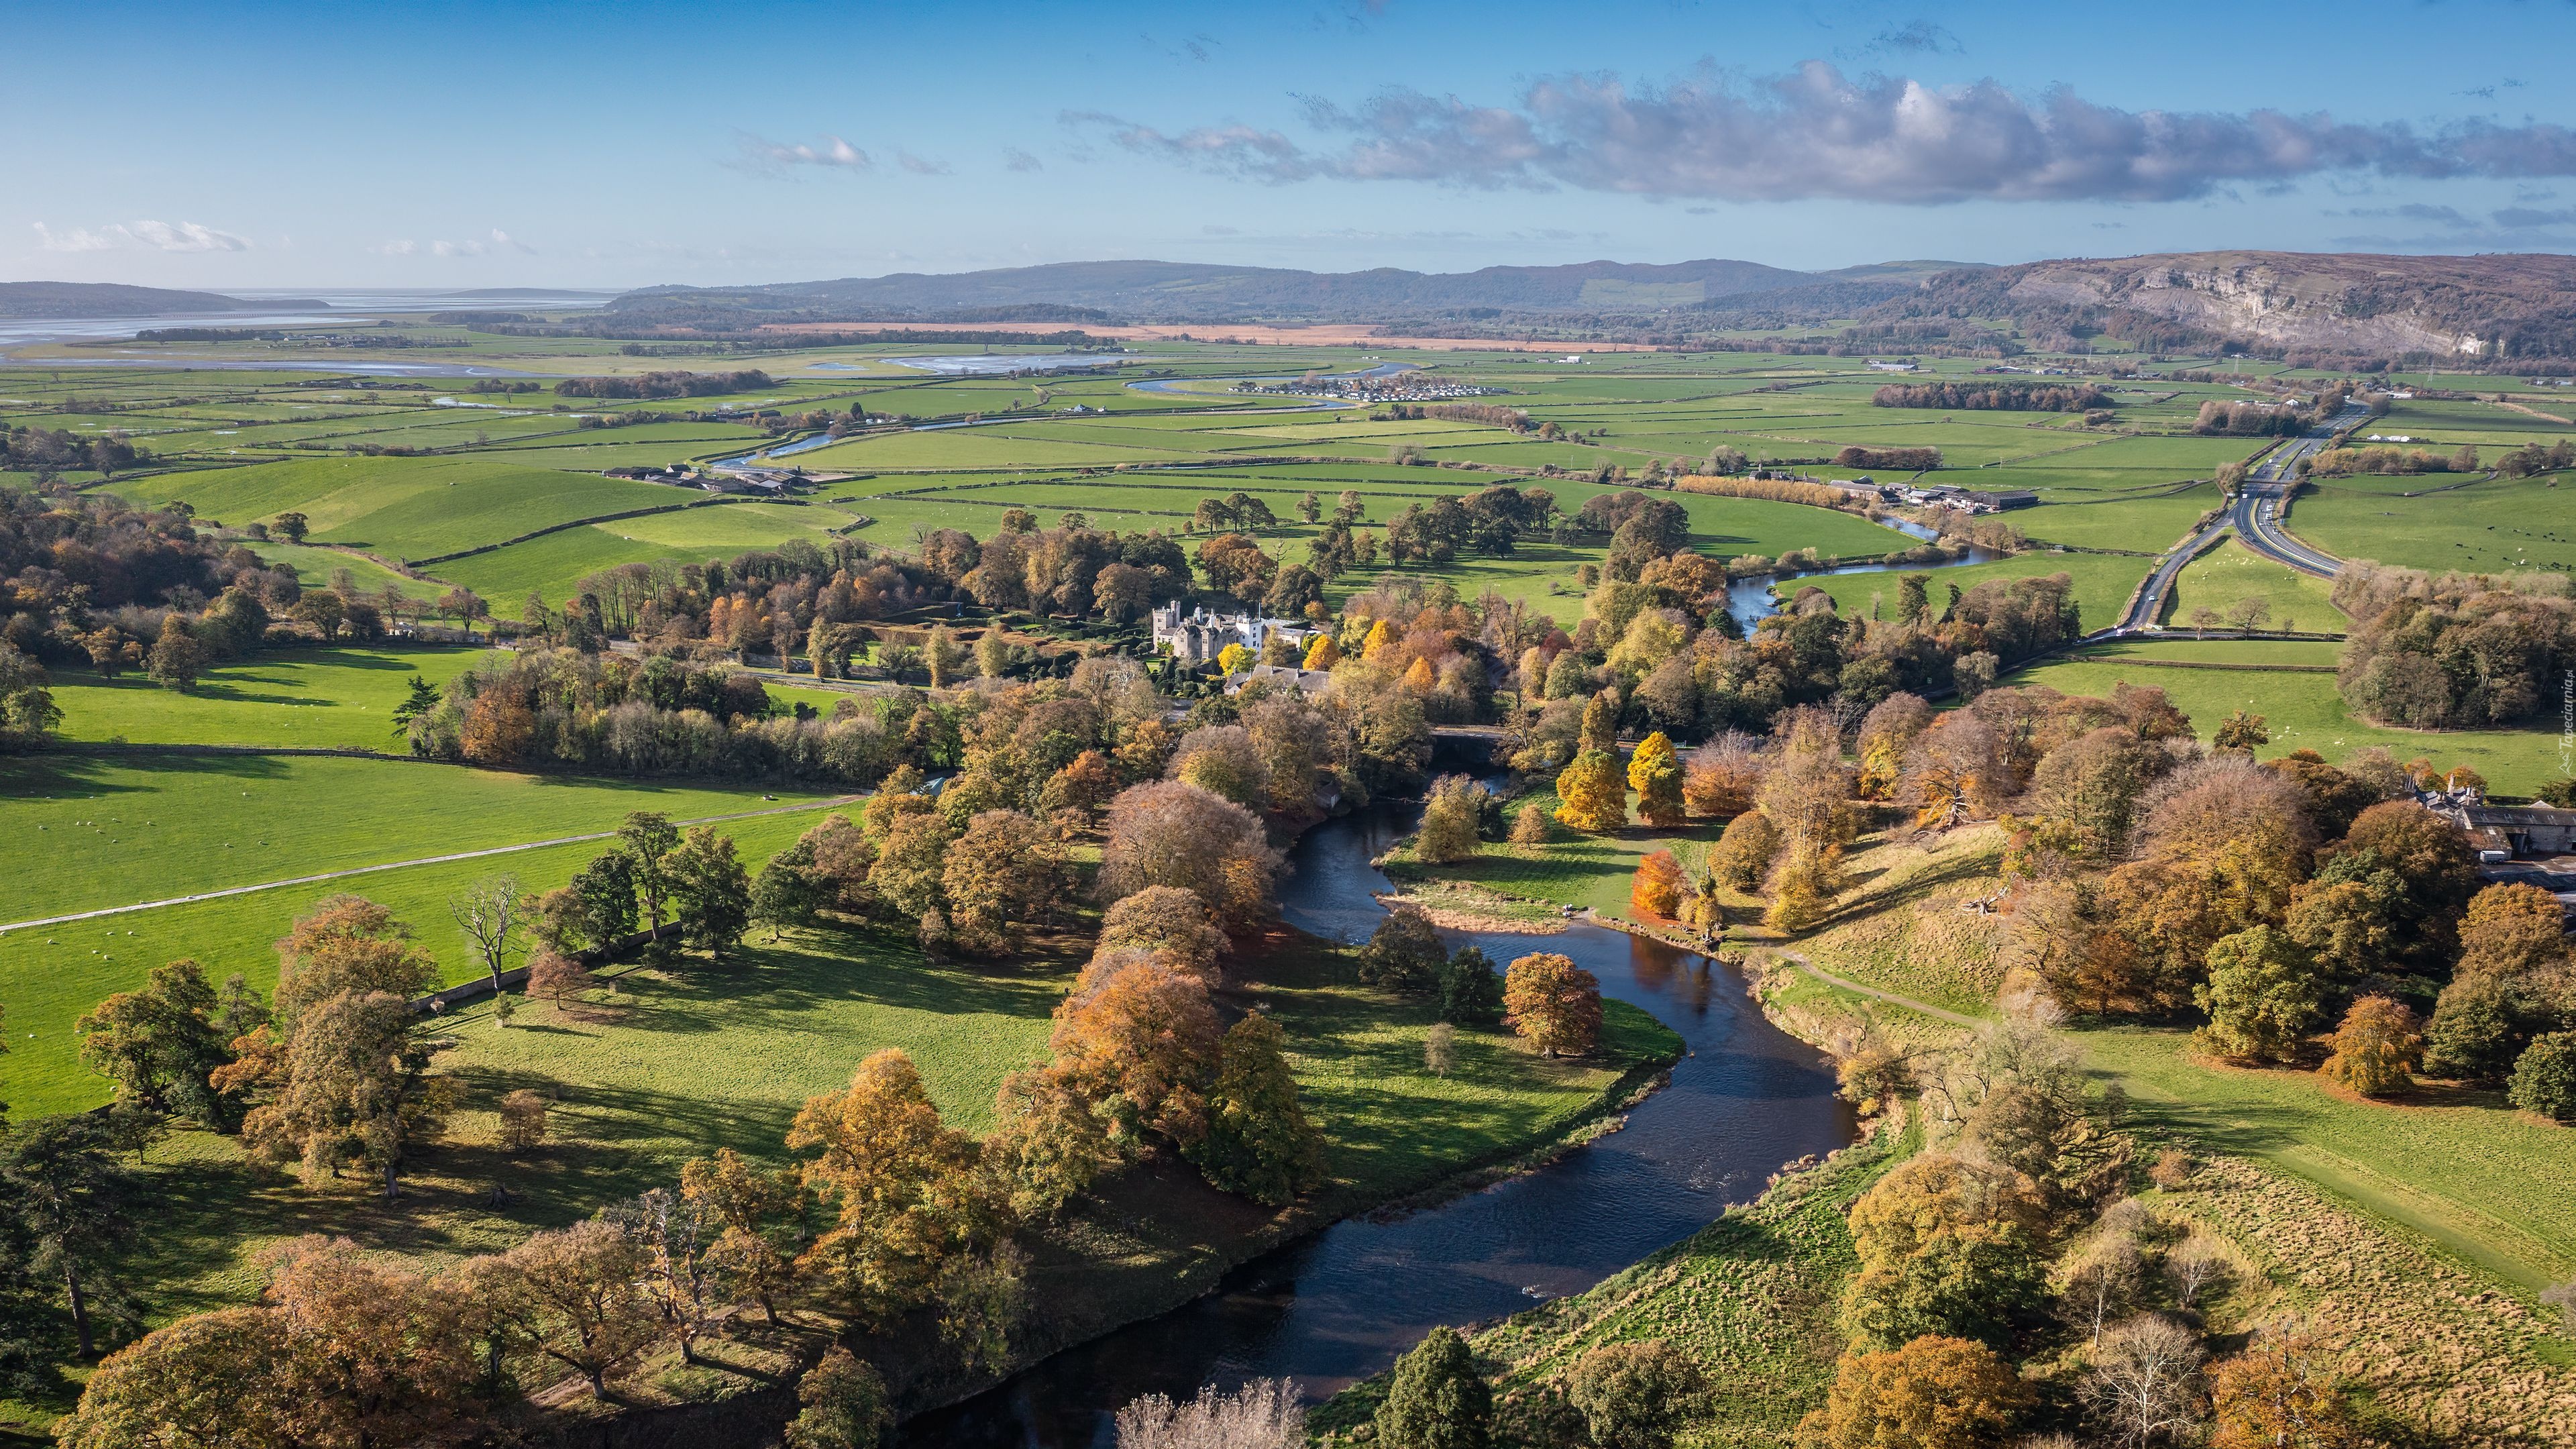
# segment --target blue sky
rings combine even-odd
[[[709,284],[1129,257],[1347,269],[1731,257],[1813,269],[1910,256],[2000,261],[2222,247],[2418,251],[2576,250],[2576,99],[2556,74],[2576,51],[2576,3],[2162,4],[2152,6],[1640,3],[905,4],[22,4],[8,8],[9,84],[0,87],[0,276],[221,287]]]

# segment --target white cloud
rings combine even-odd
[[[907,151],[898,152],[898,163],[903,170],[914,175],[933,176],[951,174],[951,168],[944,162],[921,157]]]
[[[1042,161],[1035,155],[1016,147],[1005,147],[1003,152],[1006,168],[1015,172],[1036,172],[1044,169]]]
[[[1069,126],[1102,129],[1122,148],[1200,169],[1282,184],[1317,178],[1426,181],[1475,188],[1581,189],[1671,198],[1762,200],[1834,198],[1923,206],[1968,201],[2165,201],[2197,198],[2237,183],[2276,186],[2317,174],[2364,173],[2411,178],[2576,176],[2576,130],[2546,122],[2507,127],[2476,120],[2422,131],[2402,123],[2344,124],[2323,113],[2130,111],[2088,102],[2061,86],[2028,101],[1993,80],[1947,89],[1896,76],[1848,77],[1830,63],[1812,60],[1791,72],[1737,84],[1708,78],[1655,89],[1596,74],[1540,77],[1508,105],[1488,106],[1397,88],[1348,109],[1332,101],[1309,101],[1306,119],[1329,143],[1310,147],[1278,131],[1221,123],[1172,132],[1097,113],[1066,114]]]
[[[763,168],[807,166],[863,171],[873,169],[874,158],[837,135],[826,135],[820,144],[780,143],[745,134],[738,139],[746,161]]]
[[[78,228],[56,233],[42,223],[34,223],[43,250],[63,252],[88,252],[135,249],[151,249],[172,252],[237,252],[251,249],[251,243],[243,237],[195,222],[170,223],[156,220],[139,220],[129,223],[114,223],[96,230]]]
[[[398,239],[385,242],[369,249],[379,254],[386,256],[408,256],[416,254],[419,249],[418,243],[408,239]]]

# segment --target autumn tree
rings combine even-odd
[[[560,1230],[540,1231],[502,1255],[473,1261],[466,1272],[475,1299],[513,1328],[523,1343],[587,1380],[594,1399],[605,1399],[609,1380],[622,1376],[662,1335],[660,1316],[642,1284],[648,1266],[638,1245],[611,1223],[594,1217]]]
[[[298,1443],[304,1412],[311,1406],[292,1376],[279,1370],[293,1355],[283,1320],[266,1307],[246,1307],[185,1316],[101,1361],[84,1386],[77,1410],[50,1426],[55,1442],[65,1449],[141,1449],[145,1446],[241,1446],[245,1449],[282,1449]]]
[[[886,1047],[863,1061],[846,1090],[815,1095],[800,1109],[786,1139],[790,1148],[814,1152],[804,1165],[804,1180],[835,1215],[835,1223],[805,1250],[806,1270],[828,1277],[862,1316],[879,1322],[930,1301],[942,1273],[989,1230],[969,1190],[975,1140],[944,1125],[907,1053]]]
[[[1211,918],[1200,898],[1190,890],[1169,886],[1151,886],[1112,903],[1104,913],[1096,947],[1101,950],[1129,948],[1150,952],[1174,969],[1213,985],[1218,975],[1218,961],[1230,948],[1230,940]]]
[[[1388,1449],[1487,1449],[1492,1437],[1492,1394],[1463,1338],[1453,1328],[1436,1327],[1414,1348],[1399,1359],[1374,1422],[1376,1441]]]
[[[1448,775],[1433,782],[1427,795],[1423,818],[1413,851],[1418,860],[1435,864],[1448,864],[1474,857],[1479,848],[1479,829],[1488,793],[1481,784],[1464,775]]]
[[[1840,1358],[1824,1407],[1810,1412],[1800,1425],[1800,1442],[1815,1449],[1976,1449],[2000,1443],[2033,1400],[2032,1392],[1991,1348],[1974,1340],[1928,1335],[1910,1340],[1901,1347],[1875,1352],[1847,1352]]]
[[[2321,1016],[2326,990],[2313,957],[2273,926],[2257,926],[2220,939],[2208,951],[2208,979],[2195,989],[2195,1000],[2211,1018],[2194,1040],[2213,1054],[2242,1061],[2290,1061],[2296,1057],[2301,1040]]]
[[[529,1152],[542,1145],[547,1133],[548,1103],[543,1095],[531,1089],[521,1088],[506,1094],[498,1105],[499,1139],[505,1151],[516,1153]]]
[[[948,848],[942,881],[953,930],[961,946],[974,951],[996,951],[1006,944],[1011,925],[1046,920],[1069,885],[1070,871],[1061,847],[1033,818],[1014,810],[987,810],[972,817],[965,830]]]
[[[1057,1008],[1050,1044],[1055,1056],[1054,1067],[1075,1095],[1102,1114],[1122,1146],[1133,1146],[1148,1133],[1186,1147],[1206,1132],[1206,1093],[1218,1067],[1220,1027],[1202,984],[1141,952],[1103,951],[1083,970],[1072,993]]]
[[[665,1325],[673,1331],[684,1363],[697,1363],[696,1340],[722,1305],[720,1275],[709,1252],[721,1229],[716,1216],[697,1201],[657,1186],[629,1200],[602,1208],[597,1217],[617,1228],[637,1248],[641,1266],[640,1283]]]
[[[1522,1039],[1546,1056],[1583,1056],[1592,1053],[1601,1030],[1602,1012],[1598,979],[1565,956],[1553,953],[1536,953],[1514,960],[1507,969],[1504,995],[1507,1022]]]
[[[1167,768],[1169,778],[1203,789],[1249,809],[1268,808],[1272,774],[1249,730],[1240,725],[1205,725],[1183,736]]]
[[[1709,866],[1716,878],[1737,890],[1749,892],[1757,889],[1768,872],[1779,849],[1779,832],[1761,811],[1748,809],[1731,820],[1711,852]]]
[[[2460,955],[2456,969],[2460,976],[2483,975],[2516,981],[2568,966],[2570,958],[2564,909],[2549,891],[2525,882],[2488,885],[2471,898],[2459,929]]]
[[[2211,1449],[2364,1449],[2370,1442],[2344,1394],[2330,1355],[2307,1333],[2295,1331],[2265,1334],[2240,1354],[2217,1365],[2209,1374],[2212,1428]]]
[[[1192,890],[1230,930],[1243,928],[1267,913],[1281,856],[1269,844],[1259,819],[1246,809],[1202,789],[1178,781],[1133,785],[1111,802],[1097,883],[1102,898],[1114,901],[1156,884]]]
[[[772,1172],[748,1162],[730,1148],[720,1148],[713,1158],[691,1160],[681,1172],[681,1196],[712,1216],[718,1228],[708,1252],[710,1262],[737,1288],[750,1294],[772,1326],[778,1322],[777,1303],[796,1284],[797,1217],[801,1202],[796,1182],[790,1174]]]
[[[799,1412],[783,1431],[788,1449],[877,1449],[895,1420],[890,1397],[882,1378],[872,1366],[856,1358],[844,1347],[835,1345],[797,1381]]]
[[[1647,736],[1632,754],[1625,783],[1639,796],[1638,812],[1650,823],[1664,830],[1679,827],[1688,815],[1684,794],[1684,774],[1669,738],[1659,730]]]
[[[1684,805],[1691,815],[1703,818],[1735,817],[1751,810],[1763,779],[1765,764],[1758,740],[1739,731],[1725,731],[1693,751],[1683,777]]]
[[[1186,1150],[1213,1185],[1269,1205],[1284,1205],[1320,1177],[1323,1136],[1308,1119],[1300,1102],[1294,1075],[1284,1055],[1284,1034],[1266,1015],[1256,1010],[1247,1014],[1227,1032],[1221,1049],[1217,1074],[1207,1096],[1205,1136]]]
[[[951,834],[945,820],[938,814],[926,811],[902,813],[889,826],[868,873],[868,884],[898,915],[925,922],[924,937],[932,935],[929,924],[935,918],[944,932],[945,916],[945,873]]]
[[[1436,991],[1448,955],[1428,914],[1416,905],[1399,901],[1391,903],[1360,954],[1359,976],[1363,982],[1402,994],[1419,995]]]
[[[525,986],[528,995],[545,997],[560,1011],[567,996],[577,996],[592,987],[594,977],[588,968],[576,957],[545,950],[530,960]]]
[[[1914,1157],[1879,1180],[1852,1208],[1848,1218],[1861,1266],[1845,1288],[1841,1317],[1857,1349],[1884,1352],[1927,1335],[2000,1342],[2040,1299],[2045,1267],[2038,1249],[2039,1203],[2016,1171],[1971,1164],[1956,1155],[1936,1153]]]
[[[414,1037],[412,1012],[406,1000],[383,991],[347,991],[301,1013],[283,1049],[283,1078],[270,1099],[246,1116],[241,1137],[255,1155],[273,1162],[298,1161],[308,1187],[355,1164],[380,1174],[388,1200],[399,1194],[399,1170],[416,1145],[437,1135],[454,1100],[449,1082],[428,1072],[433,1046]]]
[[[2212,747],[2221,752],[2238,754],[2250,757],[2259,746],[2270,743],[2270,735],[2265,717],[2239,708],[2217,727],[2212,740]]]
[[[1683,870],[1672,851],[1667,849],[1652,852],[1640,858],[1632,877],[1631,909],[1644,919],[1674,919],[1686,887]]]
[[[324,898],[311,912],[295,921],[287,936],[277,942],[281,970],[274,998],[274,1011],[280,1029],[289,1033],[307,1008],[342,994],[379,992],[405,999],[427,992],[437,979],[436,960],[410,944],[411,930],[382,906],[358,896],[342,894]]]
[[[1598,835],[1618,830],[1626,825],[1626,782],[1615,755],[1606,750],[1586,750],[1578,754],[1556,780],[1556,791],[1561,801],[1554,818],[1574,829]]]
[[[1874,706],[1861,723],[1855,745],[1861,765],[1854,785],[1861,797],[1872,799],[1890,799],[1913,741],[1929,727],[1935,716],[1928,703],[1919,696],[1899,691]]]
[[[1912,809],[1917,828],[1945,829],[1971,820],[1990,817],[2013,792],[2014,782],[2002,741],[1995,729],[1973,710],[1958,710],[1941,716],[1908,746],[1904,767],[1894,786],[1895,799]]]
[[[2353,1003],[2333,1037],[2333,1051],[2320,1070],[2324,1077],[2364,1096],[2387,1096],[2412,1086],[2411,1071],[2420,1064],[2422,1042],[2413,1013],[2390,997],[2371,994]]]

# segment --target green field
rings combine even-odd
[[[1947,586],[1965,590],[1988,580],[2069,574],[2084,631],[2103,628],[2115,623],[2139,584],[2153,568],[2154,559],[2092,554],[2034,552],[1991,562],[1931,570],[1934,607],[1944,605]],[[1838,612],[1870,616],[1875,602],[1881,617],[1892,617],[1901,573],[1908,570],[1783,578],[1774,592],[1792,598],[1801,587],[1820,587],[1835,599]]]
[[[2531,1291],[2576,1275],[2576,1198],[2566,1190],[2576,1150],[2567,1129],[2510,1110],[2497,1094],[2430,1089],[2417,1099],[2393,1103],[2363,1101],[2332,1092],[2309,1070],[2220,1067],[2190,1054],[2187,1033],[2130,1028],[2081,1033],[2093,1069],[2120,1079],[2147,1118],[2218,1150],[2243,1155],[2306,1179],[2372,1214],[2408,1227],[2513,1284]]]
[[[2005,683],[2046,685],[2069,694],[2105,696],[2120,682],[2163,687],[2204,737],[2237,708],[2265,716],[2272,741],[2257,753],[2267,758],[2301,748],[2313,749],[2332,762],[2369,745],[2386,748],[2401,761],[2427,756],[2443,766],[2469,765],[2502,792],[2528,794],[2559,775],[2559,737],[2555,731],[2420,731],[2386,728],[2355,720],[2342,705],[2333,673],[2155,667],[2158,661],[2305,663],[2315,656],[2283,652],[2312,647],[2300,644],[2202,642],[2196,645],[2120,641],[2013,673]]]
[[[408,749],[391,722],[392,710],[408,696],[408,682],[417,675],[438,686],[483,658],[482,651],[461,647],[384,645],[264,652],[249,660],[209,670],[188,693],[165,689],[136,673],[105,680],[84,672],[57,674],[55,696],[64,716],[60,732],[66,740],[362,749],[402,754]]]
[[[2529,569],[2576,571],[2576,474],[2559,473],[2514,480],[2500,478],[2408,499],[2380,489],[2349,486],[2364,483],[2437,487],[2456,480],[2443,475],[2398,479],[2331,479],[2296,498],[2288,523],[2291,532],[2337,557],[2436,571],[2508,572]]]
[[[2198,609],[2212,608],[2225,620],[2242,599],[2259,599],[2269,611],[2260,627],[2287,632],[2340,632],[2349,621],[2331,602],[2332,581],[2304,574],[2258,554],[2231,535],[2221,545],[2186,564],[2168,594],[2162,622],[2168,628],[2189,628]]]
[[[64,754],[0,759],[0,793],[16,829],[0,847],[0,869],[12,883],[11,918],[23,920],[390,861],[400,861],[611,828],[632,809],[695,817],[763,808],[760,791],[659,781],[615,781],[533,776],[415,762],[326,757],[201,754]],[[787,791],[779,804],[815,797]]]

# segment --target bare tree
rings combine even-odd
[[[523,922],[524,908],[516,876],[505,873],[476,881],[449,898],[450,913],[488,969],[496,995],[501,989],[500,977],[507,956],[517,948],[516,937]]]
[[[2232,1255],[2224,1242],[2213,1234],[2196,1230],[2166,1254],[2164,1264],[2165,1272],[2175,1288],[2177,1303],[2185,1309],[2193,1308],[2200,1294],[2222,1285],[2232,1268]]]
[[[1306,1441],[1303,1409],[1292,1386],[1284,1380],[1265,1379],[1252,1382],[1233,1395],[1221,1395],[1207,1385],[1191,1403],[1177,1404],[1162,1395],[1147,1395],[1128,1404],[1116,1415],[1117,1449],[1301,1449]]]
[[[2097,1349],[2091,1375],[2078,1387],[2079,1398],[2118,1444],[2138,1449],[2156,1442],[2183,1442],[2200,1423],[2203,1396],[2200,1369],[2205,1353],[2197,1335],[2178,1322],[2154,1313],[2128,1319],[2106,1331]]]

